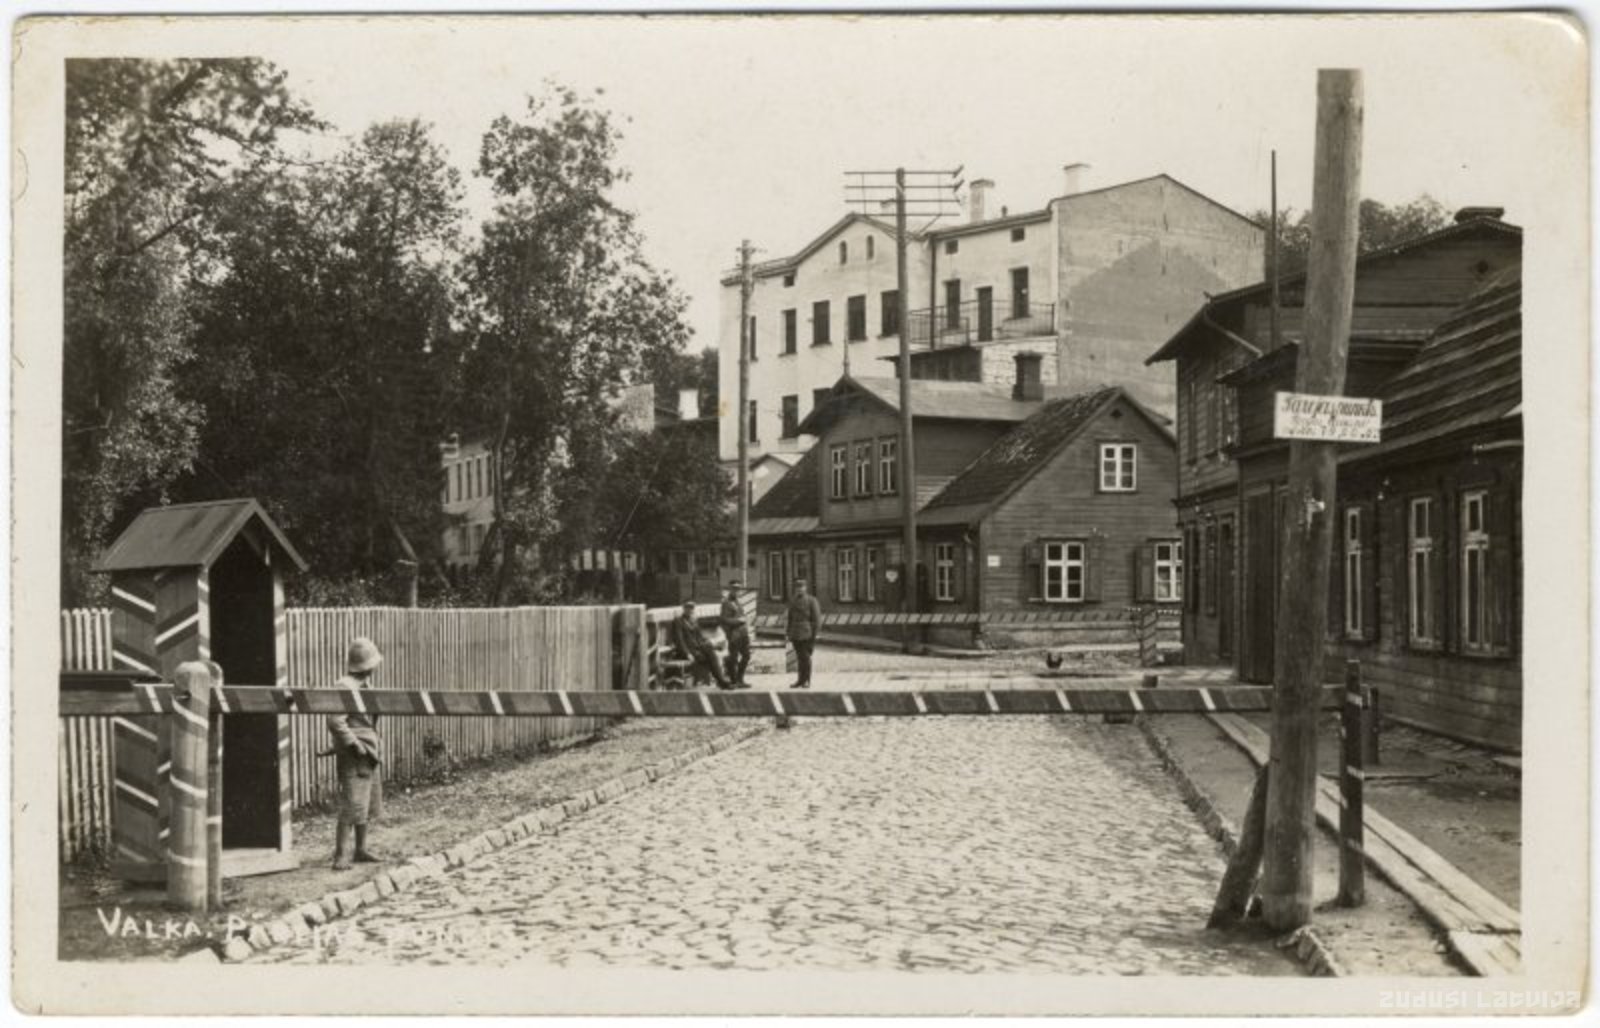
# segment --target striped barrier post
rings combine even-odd
[[[1349,907],[1361,906],[1364,902],[1364,712],[1367,706],[1367,694],[1362,684],[1360,662],[1350,659],[1345,666],[1345,684],[1341,707],[1341,739],[1342,757],[1340,783],[1341,794],[1338,904]]]
[[[208,765],[212,679],[206,663],[196,661],[180,664],[175,671],[175,681],[171,689],[172,765],[169,772],[171,821],[166,857],[167,894],[169,901],[184,911],[203,912],[208,909]]]
[[[214,661],[205,661],[214,693],[210,704],[209,735],[207,750],[207,800],[206,823],[207,892],[208,904],[214,909],[221,906],[222,899],[222,810],[223,788],[223,741],[222,716],[225,705],[220,694],[224,686],[224,670]]]

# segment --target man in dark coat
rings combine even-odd
[[[734,689],[725,674],[715,649],[702,632],[695,618],[695,603],[691,600],[683,603],[679,616],[671,623],[672,640],[676,649],[692,662],[692,666],[707,671],[716,681],[720,689]]]
[[[728,642],[728,676],[736,686],[745,686],[745,674],[751,658],[750,636],[744,610],[739,600],[740,583],[730,585],[721,606],[720,620]]]
[[[798,680],[791,688],[810,688],[812,665],[812,653],[822,620],[822,612],[818,600],[808,594],[805,580],[796,580],[794,587],[794,593],[787,609],[786,635],[795,649],[798,667]]]
[[[354,833],[354,862],[372,863],[380,860],[367,847],[368,825],[379,818],[382,809],[381,740],[376,731],[377,716],[356,712],[329,716],[326,724],[333,738],[339,790],[338,816],[333,867],[342,870],[351,867],[347,846],[352,829]],[[371,640],[361,637],[352,641],[347,654],[347,673],[335,683],[337,689],[368,690],[372,673],[383,660],[382,654]]]

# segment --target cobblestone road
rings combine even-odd
[[[1132,727],[1063,718],[801,721],[584,814],[548,834],[482,859],[340,922],[316,944],[293,943],[261,954],[262,962],[534,964],[683,968],[1025,971],[1089,974],[1293,974],[1298,969],[1266,943],[1229,942],[1202,929],[1224,863]]]

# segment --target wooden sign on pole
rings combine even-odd
[[[1274,424],[1274,438],[1347,443],[1375,443],[1380,441],[1382,402],[1376,399],[1280,392],[1275,394]]]

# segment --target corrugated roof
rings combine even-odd
[[[1350,452],[1349,459],[1365,459],[1426,439],[1469,428],[1491,424],[1519,411],[1522,399],[1521,352],[1522,348],[1520,265],[1495,278],[1438,327],[1431,338],[1384,388],[1382,442]]]
[[[820,498],[818,494],[818,479],[816,447],[812,447],[754,505],[750,514],[752,521],[770,519],[787,519],[801,517],[816,519],[820,516]]]
[[[241,531],[255,520],[266,530],[267,538],[302,571],[307,565],[280,530],[254,499],[235,499],[176,505],[144,510],[103,554],[95,571],[110,572],[171,567],[209,567]]]
[[[1001,499],[1029,478],[1101,411],[1123,393],[1119,387],[1110,387],[1047,402],[1030,418],[1005,434],[982,453],[925,506],[928,511],[972,505],[988,506]]]

